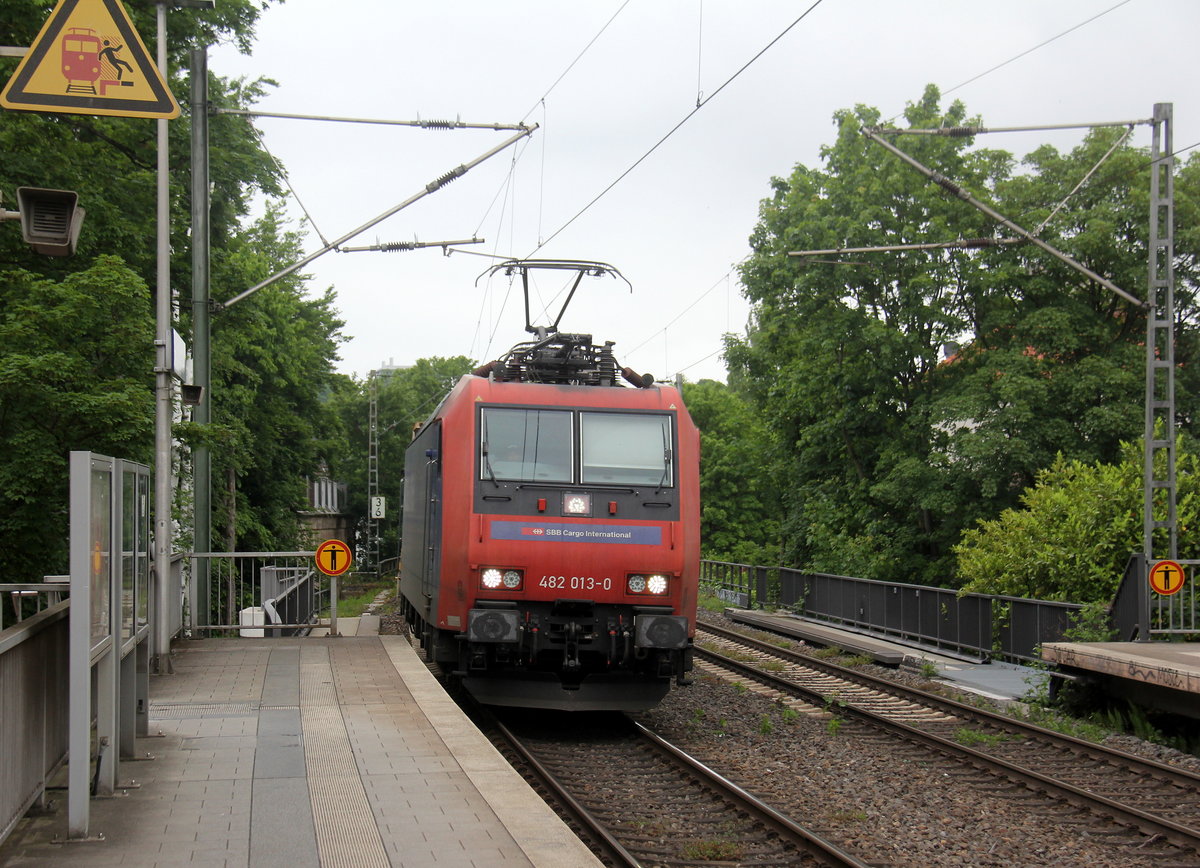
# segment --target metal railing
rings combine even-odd
[[[6,624],[10,626],[57,604],[69,594],[70,586],[70,576],[45,576],[42,583],[14,583],[0,584],[0,632],[5,629]]]
[[[0,841],[4,840],[30,806],[44,797],[47,781],[66,758],[68,746],[69,647],[69,600],[50,601],[52,597],[61,595],[67,588],[59,583],[41,583],[33,585],[0,585],[0,594],[18,602],[16,619],[10,619],[8,628],[0,629],[0,758]]]
[[[1078,604],[992,595],[962,594],[953,589],[871,580],[783,568],[702,561],[701,588],[734,605],[749,608],[783,608],[807,618],[895,640],[987,658],[1029,661],[1040,660],[1037,649],[1043,642],[1060,641],[1072,624],[1072,614],[1082,607]]]
[[[1182,584],[1174,593],[1165,594],[1156,592],[1151,586],[1150,575],[1153,566],[1143,554],[1137,553],[1130,557],[1112,608],[1112,615],[1120,641],[1150,641],[1155,637],[1188,636],[1200,635],[1200,595],[1197,591],[1196,575],[1200,560],[1179,559],[1174,562],[1185,572]]]
[[[336,581],[314,569],[314,552],[251,552],[247,553],[193,553],[189,555],[189,629],[195,632],[220,633],[248,637],[291,635],[306,632],[329,618],[332,632],[336,632]]]

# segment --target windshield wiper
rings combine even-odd
[[[484,468],[496,489],[500,488],[490,461],[488,443],[488,433],[487,418],[486,413],[483,416],[483,438],[481,442],[481,456]]]
[[[656,491],[656,496],[662,492],[667,485],[673,457],[669,442],[666,427],[662,429],[664,451],[663,455],[664,463],[664,468],[662,477]]]

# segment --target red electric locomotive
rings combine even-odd
[[[573,335],[528,325],[528,273],[533,268],[576,269],[573,291],[584,275],[620,274],[606,264],[556,261],[507,262],[526,282],[527,328],[539,336],[462,379],[419,430],[406,453],[401,588],[406,615],[430,659],[460,677],[465,687],[484,703],[545,708],[642,710],[658,704],[674,680],[684,684],[691,666],[699,568],[699,435],[675,387],[656,384],[616,365],[611,343],[596,347],[590,335]]]

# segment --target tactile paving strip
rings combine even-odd
[[[303,742],[312,810],[322,868],[375,868],[387,868],[390,864],[361,779],[359,775],[333,683],[333,673],[326,648],[306,649],[302,652],[300,670],[300,696]]]
[[[164,703],[160,704],[151,702],[149,706],[149,718],[153,720],[212,718],[247,716],[252,716],[258,714],[258,705],[249,702],[216,704],[212,703]]]

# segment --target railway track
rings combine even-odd
[[[704,666],[716,665],[806,703],[812,714],[836,714],[861,721],[888,734],[889,738],[898,737],[1039,793],[1043,793],[1150,836],[1157,836],[1200,854],[1200,775],[1068,736],[966,704],[791,651],[712,624],[702,624],[697,630],[697,656]]]
[[[551,793],[593,840],[605,861],[618,866],[680,866],[712,863],[775,866],[864,866],[868,865],[777,811],[628,718],[617,714],[580,724],[574,720],[564,732],[564,718],[556,716],[549,724],[544,715],[494,724],[540,788]]]

